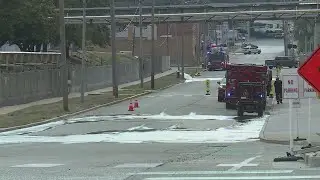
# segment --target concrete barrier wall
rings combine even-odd
[[[47,98],[58,97],[62,96],[61,81],[62,83],[61,70],[59,69],[46,69],[42,70],[33,70],[22,72],[4,72],[0,73],[0,106],[4,106],[27,103],[30,102]],[[86,90],[90,91],[113,86],[112,85],[112,71],[111,66],[96,66],[94,67],[88,67],[86,70],[85,80],[87,85]],[[139,79],[139,65],[137,61],[133,61],[131,62],[118,64],[117,69],[117,75],[119,84],[135,81]],[[79,92],[81,83],[81,66],[74,66],[70,68],[71,82],[72,85],[71,92]],[[160,57],[155,60],[155,72],[158,73],[166,71],[170,69],[170,63],[168,59],[162,60]],[[144,62],[144,77],[150,76],[151,72],[151,64],[149,59]]]

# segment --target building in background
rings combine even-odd
[[[157,58],[170,58],[172,65],[176,64],[181,61],[182,56],[186,66],[193,66],[198,64],[199,62],[201,48],[200,44],[201,38],[206,39],[203,35],[207,34],[205,25],[201,23],[174,23],[166,24],[155,24],[155,54]],[[139,39],[140,35],[140,28],[136,26],[130,25],[127,27],[119,27],[116,36],[116,49],[123,52],[130,53],[134,56],[139,56],[140,50],[140,43]],[[151,29],[151,25],[148,25],[143,28],[143,56],[146,58],[151,58],[152,42]],[[183,45],[182,42],[182,35],[183,37]]]

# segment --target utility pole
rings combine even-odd
[[[136,26],[134,24],[133,26],[133,36],[132,49],[132,57],[136,56],[135,55],[135,40],[136,32],[135,34],[136,30]]]
[[[151,89],[154,89],[155,87],[155,69],[154,65],[155,57],[155,37],[154,39],[155,33],[154,34],[155,28],[155,24],[154,20],[155,21],[154,17],[155,11],[154,7],[155,5],[155,0],[152,0],[152,29],[151,27],[152,31],[151,33],[152,39],[152,49],[151,66]]]
[[[181,79],[184,79],[184,27],[182,27],[181,30],[182,31],[181,34]],[[181,17],[181,22],[182,22],[184,21],[184,17]],[[181,23],[182,26],[185,24]]]
[[[175,23],[175,36],[176,44],[177,48],[176,46],[176,53],[177,51],[176,56],[177,63],[179,74],[180,72],[180,62],[179,47],[179,42],[180,38],[178,38],[177,30],[178,26],[177,28],[177,23]]]
[[[285,20],[283,20],[283,25],[284,39],[284,48],[285,52],[284,50],[285,56],[288,56],[288,43],[289,45],[288,40],[288,22]]]
[[[63,107],[64,111],[69,111],[68,102],[68,67],[66,57],[66,40],[65,29],[64,10],[64,0],[59,0],[59,12],[60,30],[60,49],[61,55],[62,73],[62,82],[63,100]]]
[[[113,90],[113,94],[115,98],[118,98],[118,89],[117,74],[116,49],[116,45],[115,41],[116,31],[115,14],[115,7],[114,0],[111,0],[110,8],[111,12],[111,39],[112,57],[112,72]]]
[[[144,79],[143,72],[143,42],[142,38],[143,34],[142,21],[142,4],[141,0],[139,0],[139,18],[140,34],[140,45],[139,62],[139,67],[140,83],[140,88],[143,88]]]
[[[85,102],[84,101],[84,97],[85,89],[84,90],[85,84],[85,68],[86,46],[85,41],[86,43],[86,0],[82,0],[83,2],[83,20],[82,37],[82,55],[81,72],[81,103]]]

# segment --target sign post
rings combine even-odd
[[[289,135],[290,141],[289,139],[290,144],[289,147],[290,153],[293,153],[293,142],[292,127],[292,99],[289,99]]]
[[[317,97],[317,93],[312,86],[309,85],[308,82],[304,81],[303,86],[303,94],[305,98],[308,98],[308,142],[310,146],[311,142],[311,102],[312,98],[316,98]]]
[[[291,154],[293,151],[293,143],[292,124],[292,108],[298,104],[300,105],[299,96],[299,80],[298,75],[284,75],[282,76],[283,82],[283,99],[289,99],[289,134],[290,147],[289,147]],[[296,101],[293,101],[294,100]]]

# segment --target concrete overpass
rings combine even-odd
[[[280,10],[248,11],[221,12],[190,13],[184,13],[162,14],[155,14],[155,21],[158,23],[165,23],[172,22],[170,23],[189,22],[213,22],[233,20],[234,21],[240,20],[243,21],[266,20],[293,20],[303,18],[305,19],[316,18],[319,16],[320,9],[299,9],[295,10]],[[133,14],[126,15],[117,15],[115,16],[117,24],[135,23],[139,23],[139,15]],[[86,19],[91,23],[110,23],[111,15],[102,15],[98,16],[87,16]],[[78,24],[82,23],[83,16],[68,16],[64,18],[66,19],[66,24]],[[151,23],[152,18],[152,14],[143,14],[143,23]]]
[[[155,11],[159,14],[189,13],[212,12],[223,12],[246,11],[254,11],[277,10],[282,10],[287,9],[285,10],[306,9],[317,9],[317,3],[301,3],[299,0],[294,2],[268,2],[246,3],[213,3],[207,4],[185,5],[181,5],[159,6],[155,6]],[[115,7],[116,14],[120,15],[135,14],[138,12],[138,6],[125,6],[123,7]],[[95,7],[93,8],[86,8],[87,14],[88,15],[106,14],[110,14],[110,7]],[[78,8],[65,8],[65,12],[70,15],[81,15],[83,8],[82,7]],[[152,6],[143,6],[143,13],[147,14],[151,12]]]

